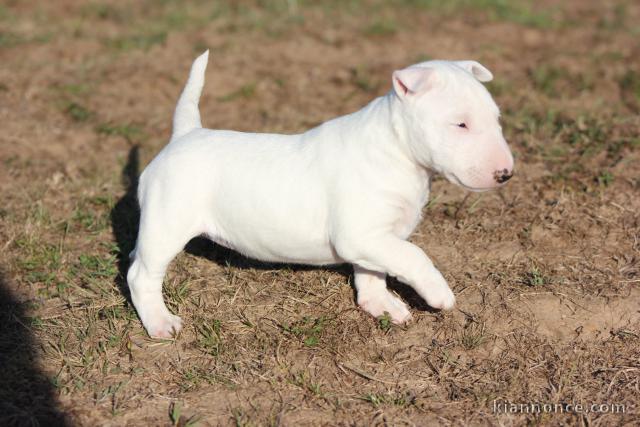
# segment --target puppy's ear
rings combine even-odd
[[[426,92],[436,84],[437,80],[436,70],[434,68],[426,67],[411,67],[400,70],[395,70],[392,76],[394,92],[402,99],[416,94]]]
[[[466,60],[464,61],[455,61],[455,64],[469,72],[480,82],[488,82],[492,80],[493,76],[491,72],[485,67],[477,61]]]

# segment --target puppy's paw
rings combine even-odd
[[[161,315],[157,315],[143,322],[146,330],[151,338],[169,339],[176,337],[182,328],[182,319],[178,316],[172,314],[167,311]]]
[[[427,303],[427,304],[433,308],[443,310],[449,310],[453,308],[455,304],[455,297],[447,282],[440,272],[434,266],[430,271],[429,271],[425,280],[420,286],[414,288]]]
[[[453,308],[455,304],[455,297],[453,293],[446,283],[444,285],[436,286],[429,288],[424,296],[427,303],[432,307],[438,309],[445,310],[449,310]]]
[[[411,314],[406,305],[398,298],[387,291],[382,295],[369,296],[368,298],[358,301],[359,306],[365,311],[376,318],[383,316],[386,311],[394,324],[401,324],[405,323],[411,319]]]

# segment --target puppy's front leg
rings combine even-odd
[[[382,237],[370,238],[346,238],[338,240],[335,245],[336,251],[341,258],[356,266],[356,274],[362,269],[388,274],[397,278],[410,286],[432,307],[440,309],[451,309],[455,303],[455,297],[441,274],[422,250],[413,244],[391,235]],[[357,286],[359,295],[365,285]],[[381,285],[378,281],[371,286],[379,288]],[[356,275],[356,284],[359,279]]]
[[[383,316],[386,311],[390,317],[393,323],[402,324],[410,319],[411,315],[405,304],[397,297],[387,290],[386,283],[386,274],[364,269],[355,265],[354,270],[355,285],[357,292],[357,301],[359,306],[365,311],[375,317]]]

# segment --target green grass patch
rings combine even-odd
[[[380,86],[380,82],[376,80],[370,70],[363,66],[359,66],[351,70],[352,76],[351,80],[354,85],[359,89],[365,92],[370,93],[375,93]]]
[[[60,246],[31,238],[17,238],[15,243],[22,253],[19,263],[20,269],[24,271],[23,277],[25,281],[31,284],[44,285],[43,292],[48,292],[56,287],[61,283],[57,273],[62,266],[62,251]]]
[[[596,182],[602,187],[607,187],[613,182],[614,178],[614,176],[608,171],[602,171],[601,173],[596,176]]]
[[[486,330],[484,322],[471,321],[463,328],[460,334],[460,342],[465,350],[472,350],[478,347],[484,343],[487,339]]]
[[[117,274],[117,261],[115,255],[97,255],[81,254],[78,258],[78,262],[77,266],[84,277],[89,280],[93,279],[112,278]]]
[[[80,96],[85,95],[89,93],[90,89],[89,85],[85,83],[70,83],[72,84],[67,84],[59,86],[59,90],[64,93],[73,96]]]
[[[201,421],[202,417],[195,415],[188,417],[184,416],[182,410],[183,412],[182,404],[179,402],[172,402],[169,407],[169,415],[171,422],[171,426],[176,427],[194,427]]]
[[[624,91],[629,92],[639,100],[640,100],[640,73],[634,70],[629,70],[620,78],[619,83],[620,89]]]
[[[398,30],[398,27],[395,21],[388,19],[381,20],[377,20],[364,29],[364,35],[375,36],[390,36],[396,34]]]
[[[322,334],[328,320],[323,316],[315,318],[305,316],[303,319],[291,325],[287,324],[282,325],[283,330],[301,339],[304,345],[310,347],[316,346],[319,342]]]
[[[204,352],[212,356],[218,356],[220,353],[222,348],[221,327],[221,320],[215,319],[211,321],[207,320],[201,320],[194,325],[196,329],[197,339],[199,348]]]
[[[122,22],[125,18],[122,10],[117,8],[112,5],[108,4],[93,2],[87,2],[81,9],[81,13],[85,19],[90,19],[107,20],[115,22]]]
[[[101,123],[96,128],[96,132],[99,134],[109,136],[118,136],[122,137],[131,143],[135,143],[140,142],[146,138],[147,136],[143,129],[137,125],[131,124]]]
[[[558,95],[557,86],[560,79],[568,78],[565,70],[552,66],[541,66],[531,71],[531,77],[535,88],[550,97],[557,97]]]
[[[98,233],[108,229],[111,225],[110,213],[113,206],[113,200],[108,197],[98,196],[81,200],[74,210],[71,219],[65,225],[65,227],[70,227],[74,229],[81,229],[93,233]]]
[[[297,373],[293,375],[293,378],[289,381],[293,384],[307,391],[316,397],[322,398],[324,395],[322,388],[322,384],[318,382],[312,381],[311,376],[307,372],[303,371]]]
[[[6,31],[0,31],[0,47],[7,48],[14,47],[27,41],[28,40],[24,37],[15,33]]]
[[[550,280],[536,267],[534,267],[524,274],[523,279],[524,284],[531,287],[537,287],[545,285],[550,283]]]
[[[82,105],[76,102],[69,102],[66,107],[65,111],[70,118],[76,122],[84,122],[88,120],[93,116],[92,112]]]
[[[252,82],[242,86],[238,89],[226,95],[220,97],[217,99],[221,102],[227,102],[232,101],[238,99],[250,99],[254,97],[256,92],[256,82]]]
[[[12,31],[0,30],[0,47],[5,48],[10,48],[26,44],[33,43],[38,43],[40,44],[49,42],[52,38],[54,34],[45,32],[29,36],[25,36]]]
[[[182,391],[191,391],[199,389],[203,385],[222,384],[231,389],[235,388],[235,384],[231,382],[226,378],[216,374],[212,369],[199,365],[195,365],[183,369],[179,373],[179,383],[178,385]]]
[[[0,5],[0,22],[2,21],[6,21],[10,20],[15,19],[15,17],[13,13],[5,6],[4,5]]]
[[[360,399],[371,404],[373,407],[377,408],[381,406],[395,406],[403,408],[413,405],[415,401],[415,397],[410,393],[400,394],[402,393],[391,393],[387,394],[377,393],[368,393],[361,396]]]
[[[452,0],[448,1],[426,0],[397,0],[393,3],[400,5],[402,4],[436,12],[449,16],[460,14],[472,14],[481,15],[492,21],[512,22],[520,25],[538,28],[550,28],[558,24],[557,22],[549,9],[543,10],[537,10],[533,7],[535,3],[531,1],[521,0]]]
[[[391,328],[393,324],[391,318],[391,317],[388,312],[384,312],[384,314],[378,318],[378,325],[379,329],[385,332],[389,331]]]
[[[635,111],[640,113],[640,72],[632,69],[628,70],[619,78],[618,83],[624,103],[630,108]]]
[[[167,31],[157,31],[145,34],[136,34],[115,38],[108,41],[108,45],[116,50],[127,51],[134,49],[148,50],[148,49],[157,44],[161,44],[165,42],[167,37]]]

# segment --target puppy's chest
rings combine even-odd
[[[428,200],[429,194],[429,184],[425,182],[424,186],[420,186],[419,191],[413,194],[408,197],[404,197],[398,200],[396,212],[396,218],[394,222],[394,233],[405,240],[415,229],[422,219],[422,209]]]

